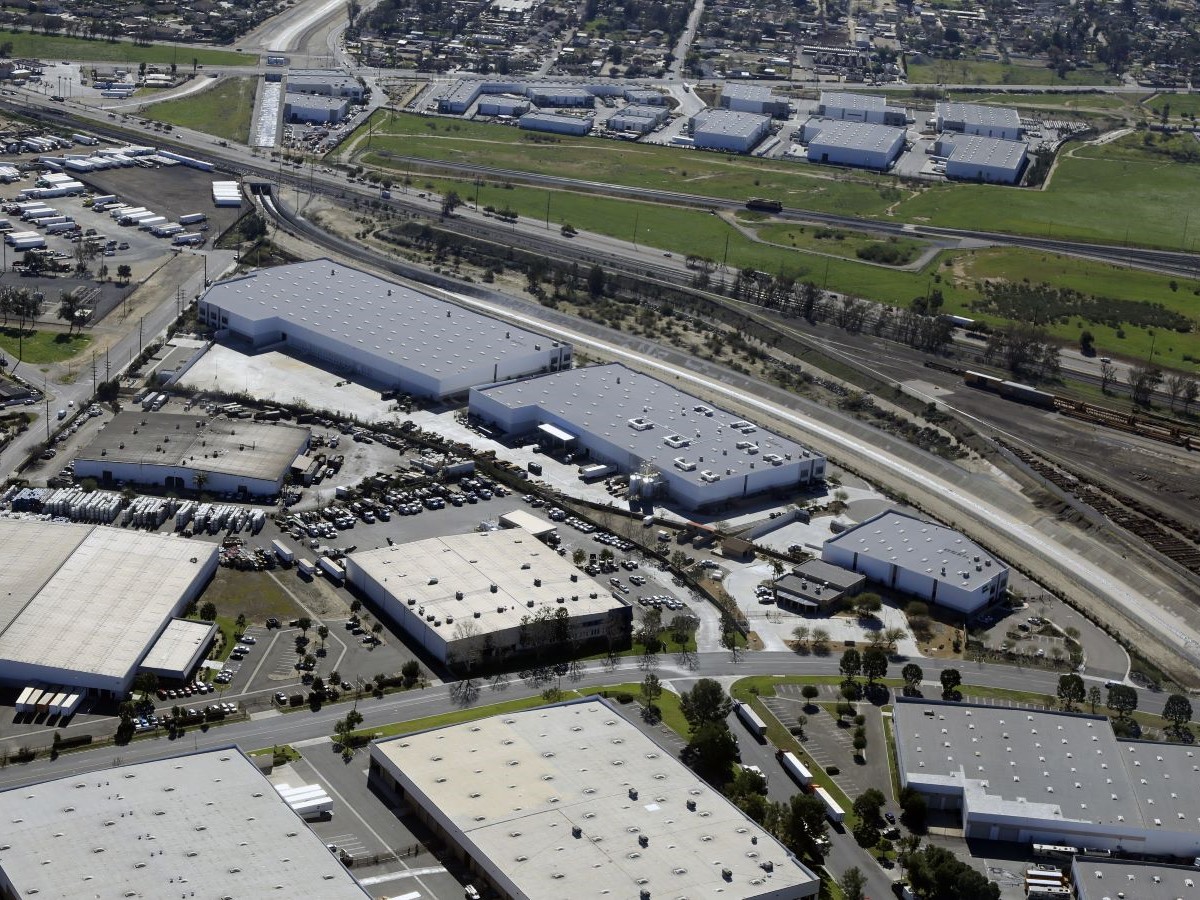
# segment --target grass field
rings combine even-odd
[[[876,248],[885,248],[895,253],[897,258],[888,264],[904,265],[915,259],[928,245],[922,241],[892,238],[879,240],[865,234],[816,226],[777,223],[760,226],[755,230],[761,240],[778,245],[857,260],[859,251],[867,252]]]
[[[248,142],[257,82],[255,77],[234,77],[221,80],[209,89],[175,100],[170,100],[148,106],[144,114],[148,118],[195,130],[240,143]]]
[[[1164,93],[1156,95],[1144,104],[1156,117],[1161,117],[1164,108],[1169,107],[1169,118],[1174,119],[1179,119],[1184,116],[1193,117],[1200,115],[1200,94],[1185,94]]]
[[[259,58],[255,55],[228,51],[169,45],[138,46],[126,41],[89,40],[64,36],[48,36],[26,32],[4,32],[0,41],[13,43],[11,57],[26,57],[52,60],[128,62],[167,65],[175,62],[181,72],[190,69],[194,60],[200,65],[255,65]]]
[[[33,364],[43,364],[60,362],[70,358],[86,348],[91,342],[91,336],[84,333],[76,333],[69,336],[65,333],[47,331],[25,330],[22,343],[20,332],[16,326],[0,328],[0,348],[15,359],[20,347],[22,355],[22,362]]]
[[[1109,93],[1061,93],[1012,91],[981,94],[976,92],[950,92],[951,99],[962,102],[1003,105],[1023,109],[1044,109],[1098,112],[1133,110],[1138,106],[1132,97]]]
[[[1080,69],[1067,72],[1065,78],[1060,78],[1055,71],[1043,65],[1022,65],[988,61],[964,60],[936,60],[929,63],[917,64],[909,63],[907,67],[909,84],[1039,85],[1101,85],[1118,83],[1116,78],[1102,68]]]
[[[267,618],[273,616],[285,621],[304,614],[283,588],[266,572],[245,572],[222,567],[218,569],[205,596],[206,601],[211,600],[217,608],[219,617],[228,617],[232,623],[239,614],[245,614],[249,624],[263,626]]]
[[[882,214],[889,204],[904,197],[890,178],[867,173],[811,167],[806,164],[702,152],[686,152],[662,146],[616,142],[599,138],[561,138],[529,140],[530,133],[504,126],[387,112],[374,115],[374,136],[361,161],[368,165],[404,170],[404,163],[394,163],[376,151],[558,176],[740,200],[755,196],[778,197],[787,205],[865,216]]]

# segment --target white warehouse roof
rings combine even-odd
[[[424,811],[509,896],[546,900],[610,893],[617,897],[637,897],[644,888],[654,897],[685,897],[698,900],[810,897],[817,893],[820,881],[774,838],[601,699],[589,698],[416,733],[371,745],[372,758],[405,788],[406,800]]]
[[[1015,108],[954,102],[939,102],[936,106],[936,114],[944,120],[951,122],[961,122],[968,126],[1020,129],[1020,117]]]
[[[0,839],[0,870],[16,896],[45,898],[122,897],[168,898],[187,897],[318,897],[322,900],[364,900],[369,897],[321,840],[287,805],[255,766],[236,747],[118,767],[84,775],[73,775],[0,792],[0,818],[5,824]]]
[[[873,95],[855,92],[841,91],[820,91],[819,104],[825,107],[843,109],[883,110],[888,108],[887,98],[881,95]]]
[[[755,138],[770,120],[767,116],[751,113],[715,108],[697,113],[693,118],[693,129],[695,133],[730,135],[747,139]]]
[[[841,120],[822,120],[809,124],[818,130],[812,141],[822,146],[851,150],[862,150],[880,152],[890,151],[898,140],[903,140],[904,133],[903,129],[880,124]]]
[[[215,622],[175,619],[168,625],[142,661],[140,668],[159,674],[182,678],[189,672],[197,657],[208,645],[216,628]]]
[[[955,164],[965,166],[981,166],[1009,170],[1014,172],[1019,169],[1025,158],[1027,146],[1024,142],[1004,140],[974,135],[955,135],[942,142],[951,146],[948,159]]]
[[[29,667],[60,672],[63,683],[80,685],[90,675],[116,682],[128,678],[165,624],[215,568],[219,549],[215,544],[103,526],[82,526],[23,520],[0,519],[0,540],[5,564],[0,565],[0,678]],[[69,680],[66,673],[80,673],[84,680]]]

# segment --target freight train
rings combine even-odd
[[[962,375],[967,385],[997,393],[1005,398],[1048,409],[1056,409],[1056,395],[1036,389],[1028,385],[969,370]]]

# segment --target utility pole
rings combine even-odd
[[[547,194],[546,213],[545,217],[546,229],[549,230],[549,221],[551,200],[552,194],[548,189]]]
[[[139,350],[138,348],[139,355],[143,348],[143,335],[144,315],[139,318]]]
[[[97,383],[96,378],[97,374],[96,365],[96,358],[95,351],[92,352],[92,369],[93,391],[93,397],[95,397],[97,390]]]

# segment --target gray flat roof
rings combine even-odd
[[[551,345],[551,339],[448,302],[422,292],[325,259],[265,269],[214,284],[201,300],[256,321],[276,319],[308,328],[388,367],[401,362],[418,366],[439,378],[475,369],[482,361],[493,361],[536,352],[536,347]]]
[[[344,97],[334,96],[303,94],[285,97],[285,104],[293,106],[303,106],[309,108],[340,109],[348,104],[348,100]]]
[[[522,896],[535,900],[593,896],[607,888],[615,897],[635,897],[645,887],[655,896],[713,900],[724,897],[796,897],[816,894],[819,881],[769,834],[602,700],[591,698],[411,734],[373,746],[415,786],[409,801],[437,810],[470,854],[502,871]]]
[[[153,358],[154,365],[153,369],[157,372],[172,372],[196,356],[199,351],[206,346],[206,342],[179,338],[163,346]]]
[[[1020,127],[1020,116],[1014,108],[955,102],[938,102],[936,112],[944,119],[963,122],[967,124],[998,127]]]
[[[1022,142],[997,139],[974,135],[956,136],[948,141],[954,146],[947,158],[952,162],[965,165],[977,165],[1003,168],[1015,171],[1023,161],[1026,151],[1026,145]]]
[[[520,117],[520,123],[533,122],[551,124],[591,125],[593,120],[591,115],[581,116],[550,112],[539,111],[526,113]]]
[[[675,476],[700,484],[707,468],[736,477],[747,473],[751,466],[771,466],[768,456],[803,458],[818,455],[800,444],[658,380],[615,363],[565,371],[476,390],[510,408],[535,407],[555,415],[573,427],[596,435],[628,451],[639,459],[673,471]],[[683,471],[674,465],[676,457],[697,463],[693,471]]]
[[[886,97],[879,95],[862,94],[855,92],[833,91],[820,91],[819,102],[823,106],[845,109],[882,110],[889,107]]]
[[[989,581],[1006,566],[973,541],[956,531],[941,525],[919,519],[893,509],[879,514],[829,539],[825,542],[873,559],[889,562],[953,586],[970,591]]]
[[[573,616],[597,615],[628,605],[613,597],[611,589],[598,583],[521,527],[426,539],[352,554],[350,559],[401,603],[413,600],[440,624],[439,633],[449,642],[459,622],[474,622],[482,634],[517,627],[526,616],[534,616],[544,608],[555,610],[562,606]],[[557,603],[559,597],[567,598],[564,604]]]
[[[795,569],[795,573],[801,577],[819,581],[842,590],[847,590],[863,584],[866,580],[865,576],[818,559],[812,559],[806,561]]]
[[[769,121],[769,117],[757,114],[723,109],[707,109],[693,117],[694,131],[701,132],[725,134],[748,138],[753,136]]]
[[[0,630],[0,660],[124,678],[141,657],[165,620],[173,615],[181,599],[206,565],[210,565],[220,550],[215,544],[104,526],[85,526],[0,519],[0,547],[4,548],[4,565],[0,567],[0,596],[26,599],[21,610]],[[9,555],[9,549],[29,548],[32,541],[37,551]]]
[[[722,88],[722,96],[726,97],[767,102],[785,99],[774,94],[773,87],[768,85],[752,84],[742,82],[726,81]]]
[[[216,627],[214,622],[175,619],[171,622],[153,645],[140,664],[143,669],[170,672],[184,672],[200,650],[208,644]]]
[[[5,824],[0,840],[0,868],[21,898],[35,893],[42,898],[121,897],[173,898],[180,897],[318,897],[322,900],[364,900],[368,895],[311,829],[288,806],[252,762],[235,747],[107,769],[84,775],[73,775],[0,792],[0,816]]]
[[[1159,825],[1166,831],[1200,833],[1200,794],[1194,788],[1200,778],[1200,751],[1185,745],[1117,740],[1106,717],[954,703],[909,702],[901,699],[893,711],[902,764],[910,779],[971,786],[982,793],[972,798],[972,809],[1001,811],[1020,808],[1027,817],[1110,825],[1120,822],[1149,829]]]
[[[76,457],[82,459],[104,462],[188,467],[209,472],[272,480],[281,476],[307,444],[309,433],[307,429],[285,425],[257,423],[243,419],[210,418],[204,415],[126,411],[116,415]]]
[[[1072,870],[1072,878],[1076,888],[1076,900],[1114,900],[1119,896],[1136,900],[1200,900],[1200,872],[1195,867],[1095,857],[1076,856]]]
[[[286,83],[288,92],[295,88],[301,91],[328,86],[332,88],[339,88],[344,85],[352,84],[356,87],[361,87],[355,78],[344,72],[337,70],[289,70]]]
[[[832,147],[879,151],[889,150],[895,143],[898,138],[903,139],[904,129],[881,124],[841,120],[821,120],[819,133],[810,142]]]

